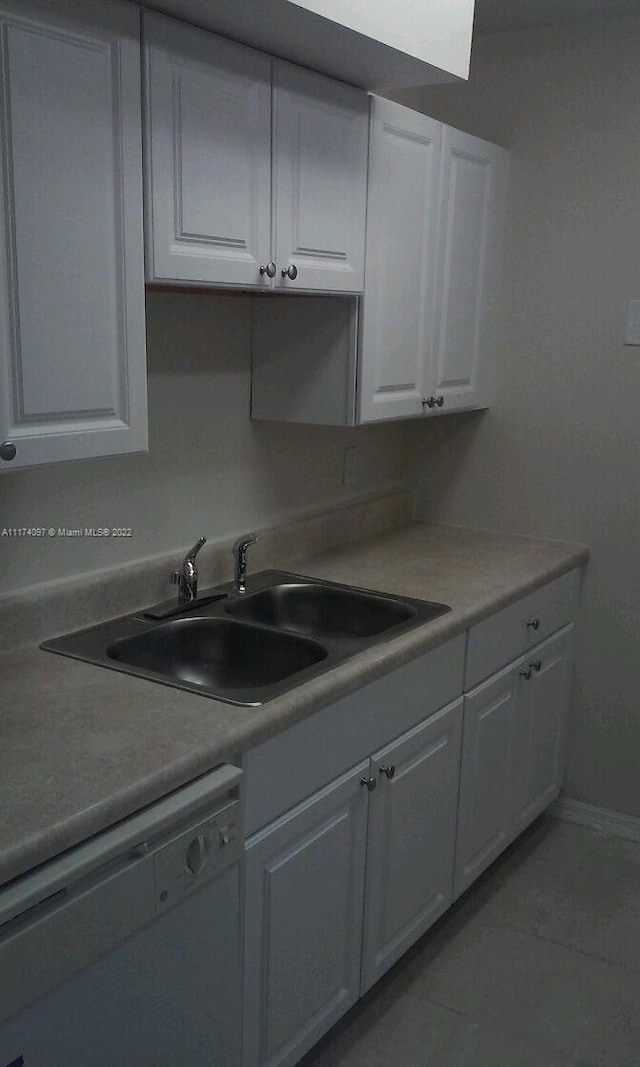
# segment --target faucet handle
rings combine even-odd
[[[235,556],[241,552],[244,553],[249,546],[258,542],[255,533],[248,533],[237,540],[234,544],[232,550],[232,554]]]
[[[255,534],[245,534],[244,537],[239,537],[231,551],[235,554],[242,548],[249,548],[250,544],[255,544],[258,539]]]

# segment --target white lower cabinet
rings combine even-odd
[[[567,707],[570,678],[573,625],[570,625],[466,694],[464,702],[464,724],[454,886],[454,897],[460,895],[524,828],[551,803],[560,790],[565,764]]]
[[[580,588],[580,570],[574,570],[542,586],[453,638],[264,742],[247,755],[245,930],[244,1067],[292,1067],[377,980],[559,793],[566,761],[566,733],[574,624]]]
[[[429,928],[451,903],[462,720],[462,702],[461,698],[373,756],[370,773],[379,785],[370,796],[369,809],[362,972],[363,993]]]
[[[369,773],[367,760],[252,837],[246,852],[244,1065],[293,1065],[359,997],[362,920],[368,790],[360,782]]]
[[[551,639],[536,647],[527,658],[520,679],[520,709],[517,722],[515,760],[516,784],[514,792],[515,806],[514,836],[522,830],[554,800],[560,789],[565,771],[567,740],[567,711],[571,678],[573,637],[574,627],[570,625]]]
[[[297,1061],[377,979],[451,904],[462,709],[459,698],[253,836],[246,845],[244,1067],[287,1067]]]

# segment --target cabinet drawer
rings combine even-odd
[[[246,832],[250,835],[356,764],[372,751],[387,744],[460,695],[463,683],[465,634],[455,638],[339,700],[249,752],[245,761],[247,780]]]
[[[465,680],[465,689],[472,687],[574,619],[578,603],[581,575],[580,569],[574,569],[469,629],[468,638]]]

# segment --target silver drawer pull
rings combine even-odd
[[[380,773],[383,774],[390,780],[394,777],[395,773],[395,765],[391,764],[389,765],[382,765],[380,768]]]
[[[377,779],[374,777],[363,777],[360,784],[366,786],[369,792],[373,792],[377,785]]]
[[[526,626],[536,631],[540,628],[540,621],[537,617],[527,621]]]

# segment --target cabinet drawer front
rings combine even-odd
[[[465,689],[472,687],[556,631],[574,620],[578,602],[581,576],[580,569],[575,569],[532,593],[473,627],[469,629],[465,679]]]
[[[460,695],[462,687],[465,635],[461,635],[339,700],[249,752],[246,758],[247,785],[246,834],[251,834],[345,771],[377,748],[387,744]]]

